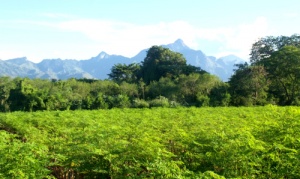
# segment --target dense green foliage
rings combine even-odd
[[[293,46],[299,48],[300,46],[300,35],[294,34],[296,35],[288,36],[280,36],[276,37],[272,36],[269,36],[262,38],[253,44],[252,47],[250,55],[251,55],[251,63],[255,63],[259,62],[264,59],[268,58],[275,52],[281,49],[285,46]]]
[[[109,110],[36,112],[32,113],[18,112],[0,114],[0,178],[44,178],[48,177],[65,178],[201,178],[299,178],[300,162],[300,109],[296,107],[285,107],[265,106],[267,107],[237,108],[164,108],[142,109],[115,109]]]
[[[111,72],[112,73],[108,74],[109,78],[118,83],[124,82],[131,83],[137,82],[138,78],[138,75],[140,71],[140,66],[137,64],[134,63],[132,64],[127,65],[123,64],[117,64],[112,67]]]
[[[251,65],[246,64],[244,65],[238,65],[238,68],[235,73],[231,78],[229,82],[230,86],[231,100],[231,105],[245,105],[249,106],[254,105],[263,105],[268,103],[280,105],[300,105],[300,92],[299,94],[300,86],[300,35],[291,35],[293,36],[266,37],[259,40],[253,44],[251,51]]]
[[[228,83],[223,82],[216,76],[209,74],[197,67],[188,65],[182,55],[159,46],[150,48],[142,64],[116,64],[111,70],[108,80],[79,79],[57,80],[0,77],[0,111],[5,113],[0,113],[0,178],[151,178],[300,178],[300,109],[296,107],[278,107],[267,104],[286,105],[300,105],[300,35],[284,36],[263,38],[253,44],[251,51],[251,64],[239,64]],[[267,106],[247,108],[221,108],[221,106],[237,106]],[[181,106],[195,106],[203,108],[185,108]],[[204,108],[211,105],[217,108]],[[21,111],[31,111],[27,113]]]
[[[237,64],[238,68],[235,72],[235,73],[231,78],[229,82],[230,89],[229,91],[231,92],[232,96],[231,104],[237,106],[241,106],[262,105],[267,104],[267,91],[269,86],[269,82],[267,78],[266,77],[267,73],[263,67],[261,66],[250,66],[246,63],[244,64],[238,65]]]
[[[0,77],[0,111],[4,112],[15,111],[62,110],[93,109],[130,108],[166,107],[187,106],[254,106],[272,104],[285,106],[290,105],[300,105],[300,35],[294,35],[290,37],[283,36],[263,38],[253,44],[251,51],[251,64],[237,64],[237,68],[228,83],[222,82],[219,78],[204,71],[197,67],[186,64],[186,59],[181,54],[159,46],[154,46],[149,49],[145,58],[141,64],[117,64],[112,67],[108,80],[79,79],[57,80],[45,80],[37,79]]]
[[[186,60],[181,53],[174,52],[167,48],[164,48],[160,46],[153,46],[148,50],[147,55],[141,65],[140,76],[146,84],[148,84],[153,81],[157,81],[161,78],[163,77],[167,77],[172,79],[176,79],[179,75],[183,74],[188,75],[194,73],[206,73],[199,68],[192,66],[186,64]]]
[[[88,109],[134,108],[137,107],[152,107],[155,102],[163,97],[167,104],[161,106],[169,106],[174,107],[174,104],[188,106],[204,106],[203,100],[205,100],[205,106],[209,105],[210,102],[224,106],[228,104],[221,102],[229,98],[219,96],[210,100],[212,90],[218,91],[220,86],[227,86],[215,76],[207,74],[192,74],[190,75],[181,75],[175,80],[168,78],[162,78],[158,81],[154,81],[147,85],[142,81],[135,83],[131,83],[123,82],[119,83],[109,80],[80,80],[72,79],[60,81],[53,81],[37,79],[19,78],[12,79],[8,77],[0,77],[0,111],[4,112],[15,111],[67,110]],[[137,105],[137,102],[142,103],[145,105]],[[157,102],[154,106],[159,107]]]
[[[292,46],[286,46],[281,49],[275,52],[268,58],[261,60],[259,64],[262,64],[268,73],[267,77],[270,79],[272,88],[272,93],[278,97],[280,104],[286,105],[297,104],[300,98],[300,49],[296,47]]]
[[[88,109],[132,108],[153,107],[173,107],[181,105],[186,106],[207,106],[211,103],[218,106],[227,106],[228,97],[227,88],[222,88],[226,95],[219,95],[210,101],[210,90],[217,92],[219,88],[227,85],[215,76],[209,74],[199,68],[187,64],[182,54],[174,52],[166,48],[159,46],[153,46],[149,50],[143,64],[116,64],[108,75],[110,79],[106,80],[80,79],[56,80],[47,80],[23,78],[18,78],[12,79],[8,77],[0,77],[0,111],[4,112],[15,111],[67,110]]]

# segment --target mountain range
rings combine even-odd
[[[143,61],[146,56],[148,49],[144,49],[135,56],[130,58],[119,55],[110,55],[104,52],[102,52],[98,55],[87,60],[75,60],[49,59],[45,59],[38,63],[32,62],[25,57],[6,60],[0,60],[0,76],[21,77],[52,79],[84,78],[93,79],[107,79],[113,65],[120,63],[122,64],[139,63]],[[188,64],[199,67],[204,70],[219,77],[222,81],[227,81],[233,73],[234,64],[237,64],[246,62],[245,60],[233,55],[231,55],[219,58],[205,55],[201,50],[195,50],[188,47],[180,38],[173,43],[161,46],[168,48],[173,51],[181,53],[186,59]]]

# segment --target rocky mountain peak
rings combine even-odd
[[[129,58],[118,55],[110,55],[103,51],[96,56],[86,60],[72,60],[52,59],[44,60],[36,64],[30,61],[25,57],[8,60],[0,61],[0,76],[6,76],[17,77],[17,76],[34,78],[65,79],[73,77],[80,78],[86,78],[107,79],[111,69],[114,65],[119,63],[124,64],[137,63],[141,63],[146,56],[147,50],[146,48],[133,57]],[[199,67],[212,74],[219,76],[223,81],[227,81],[233,72],[234,64],[239,63],[244,63],[244,60],[232,55],[227,56],[220,58],[210,56],[206,56],[201,50],[195,50],[187,46],[182,39],[178,39],[169,45],[161,45],[175,52],[179,52],[185,57],[187,64]]]
[[[107,52],[102,51],[102,52],[98,54],[97,59],[104,59],[109,58],[109,54],[105,53]]]
[[[175,42],[164,46],[172,50],[173,51],[179,51],[191,49],[184,43],[185,42],[181,39],[177,39]]]
[[[28,57],[19,57],[21,58],[17,58],[6,60],[9,62],[19,65],[29,62],[30,61],[26,58]]]

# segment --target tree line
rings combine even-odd
[[[117,64],[113,66],[108,80],[81,79],[55,80],[20,78],[0,77],[0,111],[6,112],[11,111],[63,110],[127,108],[129,107],[138,108],[150,107],[203,106],[248,106],[272,104],[281,105],[300,105],[300,36],[298,35],[275,37],[271,36],[263,38],[254,43],[251,50],[251,63],[238,64],[234,73],[228,82],[223,82],[216,76],[210,74],[198,67],[186,64],[186,59],[181,54],[159,46],[154,46],[149,49],[143,62],[139,64],[135,63],[127,65],[123,64]]]
[[[251,55],[250,60],[251,64],[248,63],[237,65],[238,68],[229,81],[231,98],[231,104],[236,106],[245,105],[247,106],[252,105],[264,105],[269,103],[283,106],[290,105],[300,105],[300,35],[296,35],[289,36],[281,36],[275,37],[271,36],[263,38],[253,44],[250,55]]]

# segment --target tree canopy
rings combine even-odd
[[[251,63],[256,63],[265,58],[269,58],[273,53],[279,50],[285,46],[289,46],[300,47],[300,35],[296,34],[295,34],[291,36],[280,36],[276,37],[272,36],[269,36],[262,38],[253,44],[252,47],[251,51],[250,56]]]
[[[133,83],[131,82],[136,82],[138,79],[138,73],[140,69],[140,67],[138,64],[134,63],[128,65],[124,64],[117,64],[112,67],[111,72],[112,73],[108,74],[109,78],[118,83],[124,82]]]
[[[236,70],[234,75],[231,78],[229,82],[232,96],[231,102],[236,105],[251,104],[262,104],[269,103],[281,105],[299,105],[300,93],[299,94],[300,86],[300,36],[295,34],[289,37],[287,36],[281,36],[275,37],[271,36],[263,38],[254,43],[251,50],[251,65],[241,66]]]
[[[232,100],[231,99],[231,104],[235,106],[239,106],[241,105],[245,106],[260,105],[266,104],[267,102],[268,79],[266,78],[266,74],[267,74],[265,70],[262,66],[251,66],[247,63],[243,64],[237,65],[238,69],[236,69],[234,74],[230,79],[229,83]]]
[[[153,46],[148,50],[147,55],[142,63],[141,68],[141,76],[145,83],[148,84],[152,81],[157,81],[162,77],[168,77],[173,78],[173,79],[177,77],[181,74],[189,74],[202,71],[200,70],[202,69],[189,65],[186,64],[186,60],[181,53],[174,52],[167,48],[163,48],[162,46]]]
[[[269,58],[262,59],[259,64],[262,64],[265,68],[268,74],[267,76],[271,81],[272,91],[279,99],[280,104],[286,105],[290,105],[298,101],[300,96],[300,48],[293,46],[285,46],[274,53],[273,52]]]

